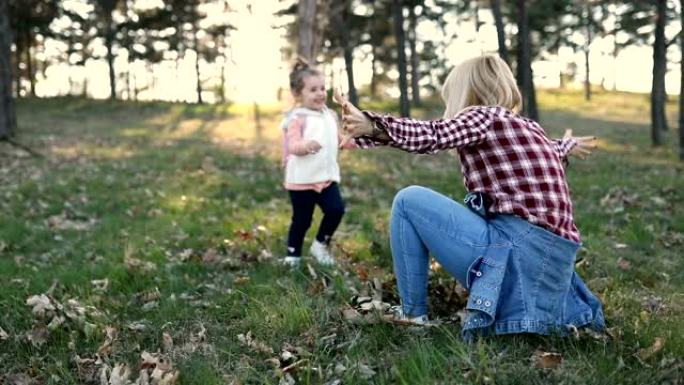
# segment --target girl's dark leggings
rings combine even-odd
[[[311,225],[315,205],[319,206],[324,214],[316,236],[316,240],[323,243],[328,243],[340,223],[345,211],[345,205],[340,194],[339,188],[337,183],[334,182],[320,193],[313,190],[297,191],[289,190],[293,211],[291,223],[288,236],[287,251],[287,256],[301,256],[302,252],[302,247],[306,233]]]

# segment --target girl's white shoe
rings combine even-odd
[[[311,255],[316,259],[319,264],[328,266],[332,266],[336,264],[335,260],[331,254],[327,245],[316,240],[314,240],[311,246],[310,251]]]
[[[292,256],[287,256],[282,260],[282,264],[289,267],[294,268],[300,267],[301,259],[300,257]]]

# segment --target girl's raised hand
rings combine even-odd
[[[591,156],[591,151],[597,148],[596,142],[597,138],[594,136],[572,137],[572,129],[566,129],[563,139],[573,139],[577,141],[577,145],[573,147],[569,154],[573,156],[577,157],[581,159],[586,159],[590,154]]]
[[[341,147],[354,138],[366,135],[370,135],[373,131],[373,126],[372,121],[365,116],[360,110],[346,99],[341,93],[339,89],[335,89],[333,94],[335,102],[341,106],[343,110],[342,122],[344,134],[342,142],[340,144]]]

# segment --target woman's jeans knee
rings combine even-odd
[[[404,313],[410,316],[419,316],[427,313],[427,295],[429,256],[433,255],[445,270],[465,285],[469,268],[487,246],[487,222],[464,206],[447,197],[432,190],[418,186],[410,186],[400,191],[394,199],[390,226],[390,239],[395,273]]]

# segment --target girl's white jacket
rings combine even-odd
[[[338,151],[339,141],[337,120],[332,111],[325,107],[322,111],[318,111],[305,108],[296,108],[290,112],[283,122],[283,126],[286,130],[291,120],[303,117],[305,121],[302,130],[302,137],[303,141],[314,140],[321,144],[321,150],[314,154],[298,155],[290,154],[286,155],[285,182],[293,184],[306,184],[330,181],[340,182],[340,170],[338,162]]]

